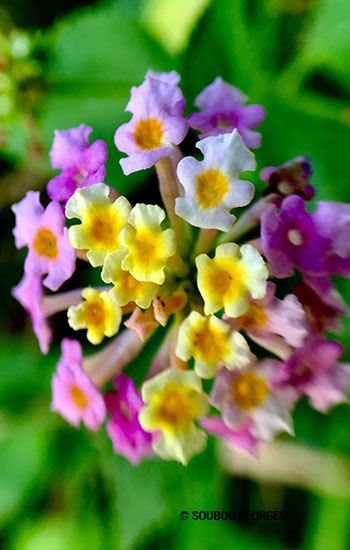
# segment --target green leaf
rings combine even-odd
[[[118,152],[113,141],[114,134],[118,126],[130,119],[130,114],[123,112],[129,98],[131,85],[140,85],[148,68],[161,71],[174,68],[169,59],[162,49],[143,29],[133,14],[126,7],[111,4],[110,6],[103,5],[94,9],[78,11],[75,15],[61,20],[47,37],[47,43],[53,52],[48,74],[53,86],[42,109],[41,122],[45,143],[50,149],[55,129],[63,129],[76,126],[82,123],[90,125],[94,128],[93,139],[104,139],[108,146],[107,176],[105,180],[122,193],[126,193],[141,184],[146,177],[143,171],[124,177],[119,164],[119,159],[124,155]]]

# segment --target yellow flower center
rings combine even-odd
[[[135,126],[134,131],[134,138],[137,145],[140,149],[147,150],[156,149],[162,146],[162,142],[164,137],[164,133],[162,123],[157,119],[153,118],[149,118],[140,120]]]
[[[262,306],[257,304],[250,304],[248,311],[242,316],[238,320],[238,321],[242,327],[263,327],[267,321],[267,317],[265,312]]]
[[[191,388],[175,383],[171,383],[158,395],[155,401],[154,421],[154,425],[165,431],[175,432],[184,430],[190,426],[194,416],[193,415],[191,399],[196,392]]]
[[[266,382],[261,377],[249,372],[238,375],[234,380],[232,387],[232,391],[234,399],[237,405],[244,410],[249,410],[257,406],[262,403],[269,392]]]
[[[56,258],[58,254],[57,241],[55,236],[50,229],[44,228],[40,228],[35,237],[33,245],[36,252],[39,256],[43,256],[47,257],[52,260]]]
[[[159,236],[159,232],[144,231],[137,231],[135,242],[132,243],[133,254],[135,259],[135,263],[140,267],[143,267],[147,269],[154,264],[158,257],[159,251],[159,240],[157,237]]]
[[[240,294],[241,294],[245,286],[244,283],[244,270],[234,259],[220,260],[213,260],[214,264],[208,274],[207,283],[208,292],[213,295],[217,295],[218,293],[222,296],[224,300],[233,300]]]
[[[83,392],[78,385],[73,385],[70,390],[71,396],[75,404],[78,408],[84,409],[88,404],[88,400]]]
[[[116,213],[112,211],[109,205],[98,205],[94,210],[89,217],[88,232],[89,236],[93,241],[95,247],[101,247],[111,252],[117,249],[119,245],[118,241],[118,237],[121,227]]]
[[[225,358],[229,352],[229,348],[227,334],[220,332],[211,326],[207,321],[200,329],[195,332],[193,339],[193,345],[195,349],[193,355],[195,357],[209,364],[216,364]]]
[[[209,208],[217,205],[220,203],[227,192],[229,187],[227,178],[220,172],[214,169],[210,169],[197,176],[197,187],[196,196],[201,207],[204,208]]]
[[[91,327],[92,326],[97,326],[99,327],[105,325],[106,313],[103,300],[98,298],[85,303],[85,311],[86,325]]]

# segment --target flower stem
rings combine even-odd
[[[218,231],[217,229],[201,229],[199,235],[196,245],[194,250],[192,259],[194,260],[199,254],[203,253],[207,253],[210,249],[217,235]]]
[[[177,236],[177,240],[179,249],[183,254],[187,254],[189,241],[188,236],[188,224],[181,218],[175,214],[175,200],[179,195],[179,187],[173,163],[170,157],[167,157],[160,160],[155,164],[159,182],[159,187],[162,199],[164,205],[173,228]]]
[[[115,378],[131,360],[137,356],[141,350],[144,344],[140,339],[137,333],[131,329],[127,329],[119,335],[109,344],[103,350],[83,360],[83,365],[84,369],[91,379],[97,386],[101,387],[109,381]]]

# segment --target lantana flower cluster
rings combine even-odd
[[[56,130],[50,155],[53,168],[61,172],[48,182],[47,191],[50,202],[44,208],[37,192],[30,192],[12,208],[16,217],[15,246],[28,248],[23,277],[12,293],[28,311],[42,352],[47,354],[52,336],[48,317],[65,310],[73,338],[61,341],[62,354],[52,379],[52,408],[74,426],[97,430],[105,424],[115,452],[135,464],[154,455],[187,463],[190,458],[204,449],[209,434],[255,455],[260,445],[283,431],[293,435],[292,411],[297,401],[306,395],[312,408],[326,413],[333,405],[347,401],[350,365],[339,361],[344,348],[325,334],[341,332],[341,318],[348,310],[332,280],[333,275],[350,276],[350,204],[322,201],[307,205],[314,195],[309,158],[299,156],[281,166],[265,167],[260,173],[264,193],[254,203],[255,187],[248,178],[257,167],[252,149],[260,146],[261,136],[255,129],[266,116],[262,106],[247,104],[248,98],[233,86],[218,78],[200,93],[195,103],[198,110],[184,117],[185,104],[177,72],[159,73],[149,70],[141,86],[131,88],[131,98],[125,109],[133,116],[115,131],[115,146],[126,155],[120,162],[125,176],[139,170],[156,169],[163,205],[134,203],[117,193],[106,176],[107,147],[101,139],[89,144],[90,127],[84,125],[66,130]],[[102,284],[53,294],[73,275],[77,258],[98,270]],[[144,345],[151,338],[160,344],[150,364],[143,369],[144,380],[138,388],[128,373],[128,364],[142,353]],[[184,156],[179,147],[189,129],[200,132],[194,156]],[[86,331],[86,339],[99,350],[85,354],[73,331]],[[289,279],[282,287],[280,279]]]

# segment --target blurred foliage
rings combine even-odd
[[[22,75],[35,68],[41,78],[30,110],[33,126],[23,114],[33,88],[20,85],[23,77],[11,80],[12,97],[20,97],[11,124],[0,122],[8,137],[0,155],[2,203],[18,200],[28,188],[41,188],[51,173],[47,155],[55,128],[63,129],[83,123],[94,126],[93,139],[104,138],[108,145],[107,181],[123,193],[148,201],[156,184],[152,170],[123,177],[118,161],[121,156],[112,143],[115,129],[129,117],[124,111],[131,86],[141,83],[146,70],[179,70],[189,110],[196,95],[218,75],[242,89],[254,103],[262,103],[267,109],[267,121],[262,125],[263,147],[256,153],[259,167],[279,164],[297,155],[310,155],[314,168],[313,182],[319,199],[349,200],[350,146],[350,3],[346,0],[220,0],[187,2],[172,0],[115,0],[76,7],[83,2],[54,2],[39,10],[40,2],[13,0],[3,4],[12,20],[11,29],[2,27],[1,44],[12,36],[27,36],[30,46],[20,62]],[[185,468],[177,464],[151,461],[134,468],[122,458],[116,457],[103,430],[97,434],[70,429],[57,415],[50,415],[50,380],[58,354],[58,343],[63,330],[55,320],[56,346],[47,358],[41,356],[24,312],[9,296],[10,287],[21,278],[23,251],[15,251],[10,231],[14,219],[7,209],[0,214],[3,231],[0,259],[3,310],[0,325],[6,333],[1,338],[0,411],[0,544],[11,550],[116,549],[247,549],[302,548],[318,550],[345,550],[350,544],[348,528],[349,500],[230,478],[218,465],[213,444]],[[326,416],[316,413],[302,400],[294,414],[297,440],[349,458],[349,407],[339,406]],[[287,522],[220,522],[180,521],[181,510],[275,509],[286,509]],[[129,369],[145,371],[151,355],[147,350]],[[343,339],[349,357],[350,320],[345,321]],[[0,83],[14,73],[5,66],[0,67]],[[349,280],[338,283],[350,304]],[[72,282],[87,283],[87,273],[82,269]],[[39,144],[35,165],[33,172],[33,143]],[[193,147],[195,136],[191,132],[184,145]],[[7,47],[1,45],[0,57]]]

